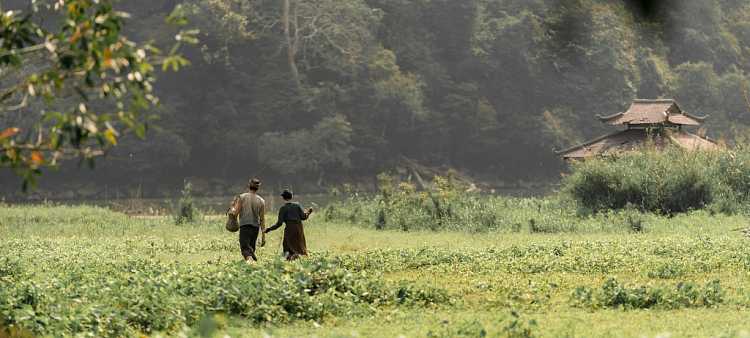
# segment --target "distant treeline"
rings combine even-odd
[[[552,151],[606,131],[593,116],[623,111],[633,98],[675,97],[686,112],[712,115],[707,124],[709,135],[731,142],[749,131],[747,70],[750,65],[750,2],[717,0],[667,1],[644,9],[627,1],[591,0],[129,0],[120,2],[119,8],[132,14],[128,32],[134,40],[168,41],[175,33],[163,27],[163,19],[177,4],[190,16],[192,25],[201,30],[201,43],[187,53],[193,64],[182,72],[161,76],[157,90],[163,102],[146,140],[126,139],[92,174],[76,174],[75,165],[42,179],[42,186],[84,180],[122,184],[138,181],[148,188],[160,186],[180,187],[183,177],[200,177],[234,181],[256,175],[292,183],[313,182],[325,185],[360,179],[391,169],[404,157],[427,166],[444,166],[505,181],[557,178],[564,165]],[[28,1],[13,0],[2,6],[6,9],[28,7]]]

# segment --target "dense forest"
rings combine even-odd
[[[118,3],[118,9],[132,14],[125,28],[131,40],[165,43],[176,34],[162,22],[177,6],[189,19],[189,25],[200,30],[200,43],[184,52],[192,64],[179,72],[159,74],[156,90],[161,100],[145,139],[125,138],[91,172],[72,163],[45,175],[40,186],[53,189],[74,182],[127,186],[137,182],[151,194],[178,188],[186,176],[220,186],[243,181],[252,175],[297,185],[306,182],[322,186],[370,180],[377,174],[397,167],[406,161],[430,167],[452,168],[493,181],[554,181],[566,167],[553,151],[607,131],[593,116],[623,111],[633,98],[676,98],[685,112],[711,116],[706,126],[710,136],[731,143],[742,139],[750,129],[747,70],[750,66],[750,3],[737,0],[696,0],[644,2],[607,0],[129,0]],[[4,0],[1,9],[25,9],[29,1]],[[2,173],[3,188],[16,188],[13,175]]]

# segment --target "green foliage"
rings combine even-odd
[[[187,17],[200,31],[200,42],[190,68],[159,82],[159,94],[163,108],[148,107],[142,111],[161,117],[157,123],[138,116],[137,123],[162,126],[165,130],[136,145],[122,137],[128,130],[141,133],[147,128],[128,128],[117,123],[117,98],[98,104],[87,102],[87,114],[112,113],[114,133],[102,134],[107,145],[113,140],[128,149],[113,152],[119,163],[133,155],[135,166],[103,166],[94,179],[101,183],[132,175],[133,170],[153,176],[163,175],[163,166],[187,176],[198,166],[202,177],[229,177],[243,175],[238,168],[264,168],[269,179],[288,180],[291,176],[311,183],[347,179],[360,180],[394,168],[402,155],[425,165],[443,165],[508,181],[556,178],[564,165],[552,151],[604,133],[606,128],[592,116],[623,111],[633,98],[676,98],[686,112],[711,115],[706,124],[710,136],[732,143],[748,134],[747,104],[750,31],[750,8],[743,1],[687,0],[672,6],[658,7],[653,17],[646,18],[627,2],[585,0],[564,2],[549,0],[522,1],[486,0],[446,1],[364,0],[290,0],[289,36],[285,35],[282,2],[273,0],[190,0],[182,2],[169,21],[184,25]],[[116,3],[116,9],[132,13],[131,19],[121,18],[131,41],[154,41],[155,45],[169,45],[178,31],[160,26],[173,8],[160,2],[134,1]],[[15,38],[4,37],[5,45],[21,44],[26,48],[43,42],[12,3],[13,16],[4,16],[5,33],[19,32]],[[161,55],[138,43],[154,69],[183,65],[185,60],[165,49]],[[13,139],[35,140],[34,124],[16,123],[17,115],[0,122]],[[0,75],[3,83],[20,83],[38,72],[36,59],[22,55],[23,65],[12,69],[21,77]],[[60,109],[40,104],[27,107],[29,111],[76,111],[81,100],[75,96]],[[293,159],[313,152],[326,160],[283,161],[274,156],[274,149],[284,150]],[[197,31],[185,30],[179,40],[184,43],[195,42]],[[26,164],[42,159],[27,150],[19,155]],[[108,131],[104,117],[93,121],[101,134]],[[180,183],[154,179],[154,185],[172,186]],[[61,18],[69,16],[65,8],[49,13]],[[334,144],[317,139],[317,135],[332,135]],[[70,27],[63,38],[72,38],[76,27]],[[304,150],[291,149],[293,142],[302,142]],[[103,63],[102,57],[92,59],[94,65]],[[129,94],[118,100],[129,103]],[[349,124],[343,128],[339,115]],[[66,4],[92,1],[70,0]],[[65,120],[73,129],[75,120]],[[206,168],[206,163],[224,163]],[[100,140],[91,135],[93,146]],[[35,12],[29,22],[37,22]],[[94,8],[107,6],[100,1]],[[102,101],[89,94],[91,101]]]
[[[373,85],[376,98],[379,104],[393,104],[400,105],[406,108],[412,117],[424,117],[425,113],[424,110],[423,83],[416,75],[402,72],[397,62],[395,54],[391,50],[381,49],[373,55],[368,65],[370,77],[374,83]]]
[[[725,294],[718,280],[710,281],[705,286],[700,287],[691,282],[680,282],[672,288],[649,286],[645,285],[633,287],[629,287],[619,283],[615,278],[610,278],[597,290],[586,287],[577,287],[572,296],[573,301],[579,306],[596,309],[601,308],[619,308],[628,310],[653,308],[676,309],[690,307],[714,307],[724,302]]]
[[[205,313],[214,312],[243,317],[255,323],[282,323],[297,320],[322,320],[327,316],[347,316],[369,314],[371,306],[440,304],[447,302],[447,296],[436,291],[427,291],[411,286],[390,287],[375,276],[363,273],[351,273],[322,258],[290,265],[279,260],[263,267],[251,267],[239,262],[217,266],[186,267],[179,265],[166,265],[146,259],[133,258],[118,264],[97,267],[97,276],[89,279],[91,269],[73,266],[66,267],[65,273],[50,280],[26,281],[21,277],[0,280],[2,299],[0,306],[4,326],[26,328],[37,334],[56,333],[78,334],[85,333],[110,336],[126,335],[135,332],[172,332],[184,325],[196,325]],[[75,281],[75,288],[59,287]],[[82,302],[86,305],[81,307],[73,305]]]
[[[657,266],[652,270],[647,273],[649,278],[668,279],[673,279],[685,275],[685,271],[684,271],[682,266],[675,264],[664,264]]]
[[[393,273],[417,270],[427,273],[452,273],[489,275],[497,273],[522,274],[595,274],[636,273],[656,279],[668,279],[700,273],[718,273],[726,269],[747,270],[750,266],[743,255],[750,253],[741,240],[730,243],[719,243],[703,240],[679,238],[681,239],[648,240],[640,239],[636,242],[626,243],[621,240],[603,240],[574,242],[568,241],[553,243],[542,242],[538,239],[534,242],[502,248],[494,247],[479,249],[466,249],[459,251],[443,248],[425,247],[410,249],[382,249],[353,254],[338,254],[342,266],[353,271],[378,271]],[[551,292],[549,287],[527,287],[535,296],[528,300],[528,290],[507,292],[503,294],[511,305],[526,304],[544,304],[545,294]],[[689,253],[706,260],[701,262],[686,262],[683,257]],[[736,252],[715,255],[716,250],[728,250]]]
[[[286,133],[268,133],[264,134],[258,146],[258,152],[261,159],[273,170],[284,175],[294,175],[316,173],[323,175],[328,172],[334,173],[350,166],[350,155],[353,149],[350,143],[352,135],[351,125],[343,115],[336,115],[324,119],[317,123],[311,131],[303,130]]]
[[[197,217],[198,212],[195,206],[193,201],[192,184],[189,180],[185,180],[181,191],[181,195],[177,203],[176,209],[174,213],[174,221],[176,225],[187,223],[191,223],[195,221]]]
[[[431,190],[418,191],[412,182],[397,182],[389,175],[381,174],[379,178],[380,193],[372,198],[360,193],[350,192],[347,198],[329,205],[324,209],[324,216],[327,221],[340,221],[375,227],[377,229],[397,229],[405,231],[432,230],[457,230],[471,232],[501,231],[506,232],[555,233],[590,231],[643,232],[649,224],[651,216],[642,214],[637,208],[632,207],[621,210],[605,212],[589,217],[581,217],[575,209],[576,205],[563,194],[540,198],[517,198],[497,196],[489,196],[469,191],[452,178],[436,177]]]
[[[649,214],[615,214],[610,219],[591,217],[593,222],[608,224],[620,222],[618,234],[581,225],[571,234],[483,233],[370,230],[322,221],[322,216],[308,221],[305,229],[312,256],[289,264],[277,259],[272,245],[259,249],[260,262],[254,266],[243,263],[237,248],[236,237],[224,231],[220,217],[176,227],[169,218],[130,217],[99,208],[51,206],[1,206],[0,211],[0,327],[28,335],[64,335],[126,336],[149,335],[312,336],[331,337],[358,334],[362,336],[402,335],[444,337],[568,336],[633,335],[668,331],[678,335],[698,334],[709,336],[740,329],[750,302],[745,274],[750,270],[750,248],[745,237],[731,230],[747,224],[747,218],[697,211],[668,218]],[[648,225],[636,236],[627,227],[627,216],[640,217]],[[672,321],[654,324],[652,318],[670,315]],[[717,328],[702,323],[723,321],[728,324]],[[618,282],[604,282],[615,275]]]
[[[124,33],[128,14],[114,9],[112,1],[65,0],[53,4],[44,2],[33,4],[28,12],[7,10],[0,17],[0,67],[5,81],[0,97],[0,108],[4,115],[27,108],[31,102],[43,102],[46,108],[26,123],[20,123],[18,119],[0,128],[0,166],[12,168],[24,181],[24,189],[41,173],[40,168],[57,165],[63,157],[74,155],[93,164],[94,157],[102,155],[104,151],[117,145],[121,134],[131,131],[143,139],[147,126],[146,120],[140,113],[157,104],[158,100],[152,91],[155,80],[154,64],[160,62],[176,71],[188,62],[178,54],[181,43],[194,43],[196,31],[184,31],[177,34],[177,44],[165,55],[152,45],[132,42]],[[174,13],[168,21],[185,24],[178,19],[179,13]],[[41,15],[49,15],[55,19],[42,20]]]
[[[117,336],[162,332],[178,333],[185,326],[195,326],[202,330],[213,323],[205,319],[206,315],[215,313],[244,318],[255,324],[314,320],[321,322],[332,316],[348,317],[369,315],[379,307],[420,307],[450,304],[451,298],[444,290],[403,281],[397,283],[384,280],[377,272],[348,270],[337,257],[317,257],[290,264],[279,258],[252,267],[239,260],[217,264],[183,264],[178,262],[166,263],[154,257],[154,253],[188,254],[197,250],[236,250],[234,241],[220,244],[190,236],[195,240],[157,243],[134,236],[124,240],[118,233],[123,229],[119,224],[121,215],[100,209],[55,207],[45,214],[23,206],[0,211],[0,230],[20,234],[19,227],[38,225],[52,229],[58,235],[68,226],[76,227],[78,234],[90,233],[101,237],[105,231],[110,233],[109,242],[96,247],[80,246],[73,241],[62,251],[47,241],[5,240],[0,242],[0,327],[27,330],[38,335],[53,334]],[[36,266],[18,255],[49,258]],[[100,229],[89,229],[86,225],[90,220],[101,225]],[[55,247],[56,255],[50,255],[50,246]]]
[[[516,311],[511,311],[511,318],[508,324],[503,328],[503,332],[509,337],[516,338],[529,338],[534,337],[534,328],[538,325],[536,321],[532,319],[528,321],[524,318]]]
[[[575,199],[583,209],[598,212],[613,209],[620,209],[631,206],[644,211],[671,214],[709,207],[713,210],[727,212],[734,212],[747,202],[748,187],[746,181],[750,174],[745,165],[745,159],[748,155],[744,145],[730,151],[696,152],[685,151],[677,148],[671,148],[664,152],[655,150],[636,152],[590,160],[574,164],[572,174],[566,177],[563,183],[564,191]]]
[[[429,338],[447,338],[454,337],[477,338],[482,338],[487,336],[487,331],[479,321],[475,320],[461,321],[463,322],[452,323],[448,321],[444,321],[439,329],[432,330],[428,331],[426,336]]]
[[[676,76],[673,87],[675,92],[676,97],[680,103],[697,111],[706,114],[712,111],[713,107],[717,105],[719,77],[711,64],[702,62],[696,63],[686,63],[676,67],[674,71]]]
[[[73,207],[67,206],[50,206],[43,207],[48,211],[30,212],[27,207],[11,206],[0,206],[2,219],[0,223],[0,228],[13,229],[18,233],[24,234],[30,236],[36,233],[36,229],[29,224],[52,226],[53,225],[62,233],[64,229],[73,228],[80,232],[84,231],[90,234],[93,234],[106,228],[111,229],[127,230],[130,226],[129,218],[126,215],[114,212],[110,210],[98,207],[84,206]]]

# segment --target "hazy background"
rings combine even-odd
[[[608,131],[594,116],[624,111],[633,98],[676,98],[684,110],[697,115],[709,114],[708,135],[732,143],[748,133],[747,71],[750,55],[750,2],[735,0],[631,1],[593,0],[129,0],[120,2],[119,8],[132,14],[128,31],[131,40],[166,42],[176,33],[162,23],[165,16],[181,3],[195,27],[201,29],[201,43],[186,52],[193,65],[176,74],[162,74],[156,88],[163,102],[145,140],[127,138],[92,171],[72,163],[44,174],[35,196],[99,198],[104,195],[160,197],[175,194],[188,177],[199,194],[223,195],[240,189],[249,176],[261,176],[272,190],[289,184],[309,193],[348,183],[365,189],[373,186],[377,172],[394,171],[408,175],[408,168],[443,171],[451,168],[488,187],[544,186],[557,181],[565,166],[552,152]],[[0,173],[0,196],[17,196],[21,181],[5,170]],[[25,8],[29,1],[3,0],[2,9]],[[283,2],[289,1],[289,37],[284,32]]]

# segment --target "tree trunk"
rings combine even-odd
[[[295,0],[282,0],[283,11],[282,16],[282,20],[287,47],[287,59],[292,77],[298,90],[301,88],[301,83],[298,69],[296,63],[296,59],[298,39],[296,11],[296,5],[293,9],[291,2]],[[293,27],[294,31],[294,36],[291,31]]]

